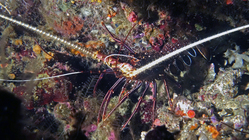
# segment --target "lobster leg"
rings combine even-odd
[[[121,90],[121,92],[120,92],[118,101],[120,101],[122,97],[123,94],[124,96],[124,92],[127,86],[131,81],[129,80],[127,81],[126,81]]]
[[[166,80],[164,78],[164,84],[167,95],[168,99],[168,102],[171,108],[173,108],[173,104],[170,97],[168,88]]]
[[[138,108],[143,100],[145,94],[148,89],[149,85],[148,81],[147,83],[146,81],[146,85],[145,89],[140,97],[138,102],[134,110],[129,118],[126,122],[122,127],[121,130],[123,130],[127,125],[131,119],[137,111]]]
[[[156,109],[156,105],[157,91],[157,85],[155,81],[152,81],[153,85],[153,89],[152,94],[153,98],[152,101],[153,99],[152,113],[152,119],[154,122]]]
[[[108,104],[110,96],[113,92],[122,82],[126,80],[123,76],[121,79],[120,77],[108,91],[104,98],[100,107],[98,115],[97,124],[100,122],[100,116],[102,115],[100,115],[102,112],[102,110],[105,104]],[[106,114],[104,113],[106,110],[106,105],[103,111],[104,116]]]
[[[103,77],[104,75],[104,73],[101,73],[99,76],[99,77],[94,87],[93,92],[93,97],[96,97],[96,92],[97,86]]]
[[[119,85],[121,85],[119,84],[123,82],[119,82],[116,86],[116,84],[114,84],[114,88],[113,88],[108,91],[109,93],[106,99],[106,101],[103,112],[102,117],[102,119],[103,121],[106,115],[106,111],[110,100],[111,96]],[[121,79],[124,79],[120,81],[125,81],[126,80],[123,76]]]
[[[104,74],[115,73],[111,70],[113,69],[108,69],[104,71],[100,74],[98,79],[94,87],[93,92],[93,97],[96,97],[96,90],[99,83],[102,79],[104,75]]]
[[[116,106],[109,112],[107,116],[104,120],[106,120],[116,109],[117,108],[128,98],[130,94],[134,93],[140,86],[141,88],[142,82],[138,82],[140,83],[136,84],[136,86],[127,93],[124,95],[124,96]]]
[[[105,25],[104,22],[101,22],[101,23],[104,28],[109,34],[113,39],[115,41],[120,44],[120,45],[125,47],[126,49],[130,51],[130,53],[135,54],[135,53],[129,46],[119,39],[114,36],[108,29]],[[127,35],[125,40],[126,40],[128,35],[130,34],[131,30],[136,26],[134,25]]]

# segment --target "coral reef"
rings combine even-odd
[[[10,93],[6,95],[11,102],[7,102],[1,98],[1,110],[2,116],[11,116],[7,121],[13,120],[16,124],[21,110],[25,119],[20,136],[32,139],[94,139],[98,140],[139,139],[149,140],[154,139],[189,139],[193,140],[214,139],[249,139],[248,124],[249,100],[248,93],[249,85],[248,74],[249,68],[248,29],[203,44],[177,55],[134,77],[129,77],[130,72],[195,41],[222,31],[243,25],[248,24],[248,10],[249,6],[247,1],[235,1],[229,0],[221,1],[211,0],[207,1],[199,0],[186,1],[180,0],[130,0],[126,1],[106,0],[59,0],[55,1],[47,0],[8,0],[0,1],[1,15],[11,16],[17,20],[30,25],[31,31],[24,27],[15,25],[5,20],[0,19],[0,87],[14,93],[13,100],[9,99]],[[79,49],[74,49],[69,45],[76,44]],[[24,106],[22,110],[18,109],[21,102]],[[115,83],[117,78],[122,79],[120,83]],[[14,110],[12,105],[19,105]],[[103,100],[106,105],[100,106]],[[17,114],[12,115],[10,109]],[[51,35],[56,35],[52,40]]]
[[[224,57],[227,58],[228,58],[229,65],[230,63],[231,65],[234,61],[234,65],[233,63],[232,68],[241,68],[243,66],[244,62],[244,61],[248,63],[249,61],[249,56],[245,54],[241,53],[243,54],[238,53],[240,52],[240,50],[239,46],[236,45],[235,48],[235,50],[228,49],[224,54]]]
[[[83,20],[78,17],[75,17],[70,20],[61,22],[63,23],[61,24],[63,25],[59,25],[59,24],[55,22],[54,24],[55,28],[54,29],[59,33],[66,37],[69,37],[74,35],[82,29],[84,25]]]

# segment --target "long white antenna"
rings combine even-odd
[[[54,76],[41,78],[35,79],[21,80],[14,80],[0,79],[0,81],[9,82],[24,82],[33,81],[37,81],[49,79],[52,79],[65,76],[77,74],[78,74],[83,72],[78,71],[80,72],[74,72],[62,74]]]
[[[139,68],[136,70],[132,71],[129,75],[131,77],[133,77],[140,73],[145,71],[164,61],[170,58],[187,50],[201,44],[206,42],[220,37],[234,32],[239,31],[244,29],[249,28],[249,25],[246,25],[239,27],[226,31],[223,32],[206,38],[193,43],[181,48],[174,51],[151,62],[145,65],[140,68]]]
[[[140,73],[141,73],[149,69],[150,69],[156,65],[168,59],[185,51],[196,46],[206,42],[220,37],[234,32],[239,31],[244,29],[249,28],[249,25],[245,25],[245,26],[238,27],[212,36],[206,38],[193,43],[181,48],[176,50],[149,63],[136,70],[132,71],[128,74],[126,74],[130,76],[128,77],[133,77]],[[0,14],[0,18],[10,21],[16,24],[24,27],[38,33],[46,36],[60,42],[69,46],[74,49],[79,51],[88,56],[93,57],[91,58],[96,58],[96,54],[89,51],[84,48],[78,46],[56,36],[52,35],[34,27],[24,23],[8,17]]]
[[[50,34],[39,29],[35,27],[31,26],[27,24],[14,19],[8,17],[0,14],[0,18],[4,19],[11,22],[23,27],[24,27],[39,34],[44,35],[61,43],[67,45],[73,49],[77,50],[86,55],[87,56],[91,56],[89,57],[95,58],[95,54],[89,51],[84,48],[70,42],[65,40],[65,39],[60,38],[57,36]]]

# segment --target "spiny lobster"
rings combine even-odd
[[[127,99],[129,95],[133,93],[141,87],[143,81],[145,81],[145,88],[143,91],[138,103],[137,104],[134,111],[124,125],[122,129],[126,126],[132,117],[135,113],[141,103],[144,96],[149,87],[149,83],[152,82],[153,86],[153,115],[153,119],[155,118],[155,114],[154,114],[156,106],[157,86],[155,81],[148,78],[151,74],[147,72],[151,70],[158,67],[158,65],[175,56],[194,47],[203,43],[220,37],[244,29],[249,28],[249,25],[247,25],[223,32],[206,38],[193,43],[179,49],[173,51],[165,55],[143,65],[139,67],[136,67],[129,62],[124,62],[120,61],[113,56],[121,56],[120,54],[116,54],[106,55],[96,50],[94,51],[72,43],[61,38],[43,31],[37,28],[16,20],[0,14],[0,18],[11,22],[28,29],[41,35],[43,35],[61,43],[67,45],[71,49],[78,51],[82,56],[84,55],[91,58],[102,62],[110,67],[115,73],[117,78],[119,78],[115,83],[109,90],[105,96],[101,105],[98,116],[98,122],[100,122],[100,117],[102,113],[102,120],[107,119],[115,110],[118,107]],[[122,98],[120,94],[119,103],[109,112],[106,117],[106,110],[112,94],[117,88],[125,82],[122,89],[127,86],[130,80],[135,80],[135,84],[133,86],[131,90],[124,94]],[[136,58],[136,56],[123,56],[132,58],[131,62],[132,61],[138,61],[142,58]],[[165,88],[166,86],[166,81],[164,80]],[[125,47],[129,50],[128,46]],[[146,80],[139,80],[144,79]]]

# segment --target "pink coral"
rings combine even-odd
[[[142,101],[142,102],[139,108],[139,111],[141,115],[141,121],[144,123],[150,123],[152,120],[152,113],[153,115],[152,110],[153,110],[152,108],[153,104],[152,100],[147,100],[149,101]]]
[[[132,13],[131,11],[127,18],[130,22],[136,22],[137,20],[137,16],[133,10]]]
[[[110,133],[110,137],[109,135],[108,140],[117,140],[113,131]]]
[[[92,124],[84,128],[81,129],[86,131],[85,134],[88,138],[89,137],[91,132],[93,132],[97,130],[97,126],[94,124]]]

